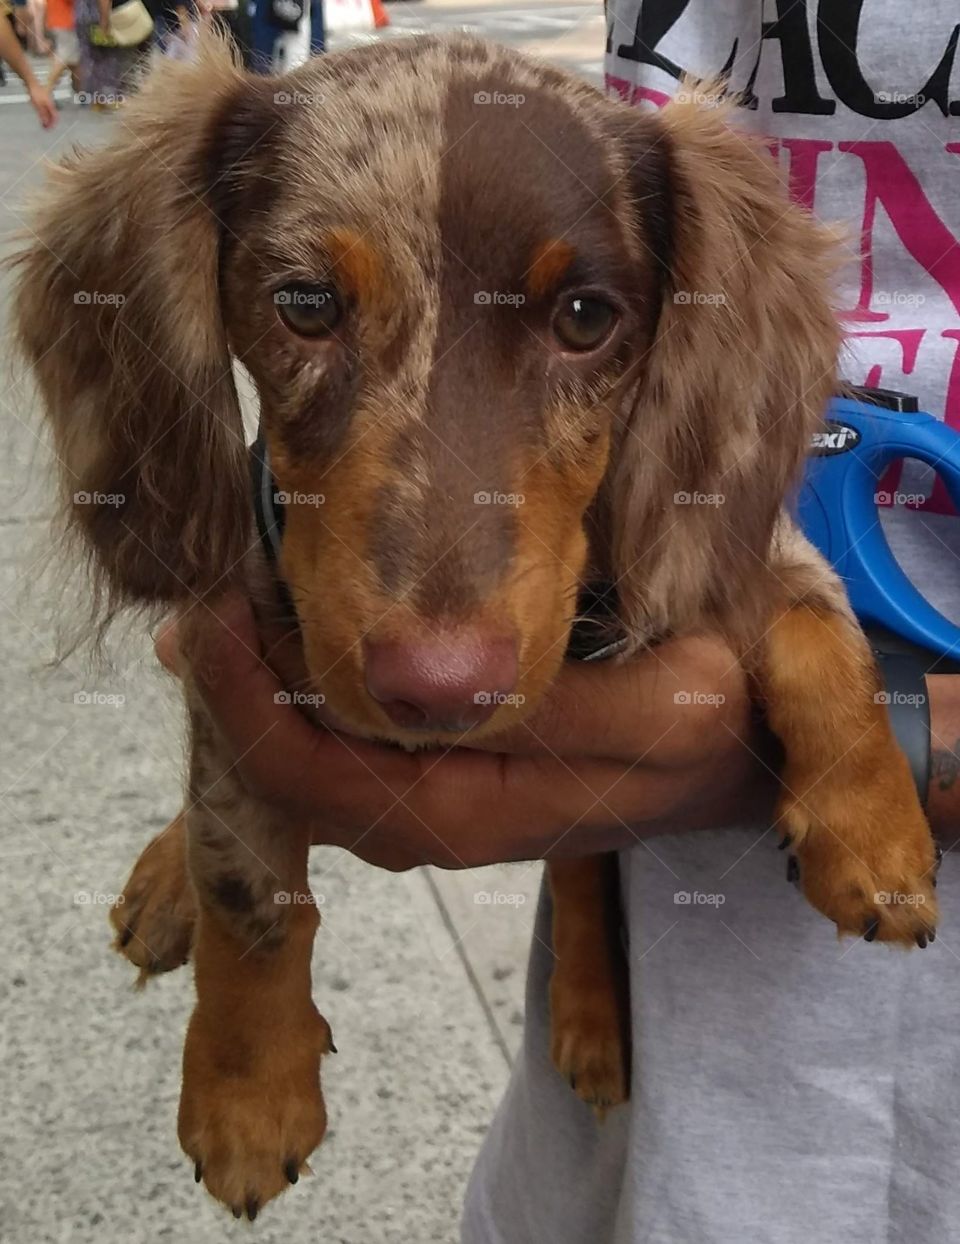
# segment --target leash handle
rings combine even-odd
[[[805,533],[841,575],[854,611],[865,626],[878,626],[941,657],[960,657],[960,628],[934,608],[911,583],[891,551],[876,511],[883,498],[879,485],[884,472],[893,463],[909,457],[928,464],[942,480],[955,507],[960,511],[960,435],[927,412],[918,411],[916,399],[891,391],[861,389],[831,401],[823,430],[815,434],[805,479],[797,499],[796,516]]]

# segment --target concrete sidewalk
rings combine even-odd
[[[136,629],[112,646],[110,668],[97,670],[81,655],[50,668],[58,627],[73,611],[57,590],[57,571],[41,573],[49,540],[51,454],[27,380],[4,358],[0,508],[0,654],[5,724],[0,771],[0,998],[4,1019],[0,1029],[0,1239],[18,1244],[97,1244],[254,1238],[268,1244],[453,1242],[465,1180],[502,1088],[521,1031],[524,970],[540,869],[521,865],[454,875],[423,871],[397,876],[378,872],[331,848],[315,852],[312,872],[324,915],[314,963],[315,997],[333,1027],[340,1053],[324,1065],[331,1129],[314,1163],[315,1175],[292,1189],[251,1228],[235,1221],[196,1186],[174,1135],[181,1042],[193,991],[189,970],[176,972],[135,993],[132,968],[110,951],[106,904],[119,891],[138,852],[180,806],[183,732],[179,700],[171,680],[157,671],[150,644]],[[430,3],[391,7],[399,28],[474,25],[487,33],[596,72],[602,55],[602,7]],[[67,105],[54,134],[42,134],[12,80],[0,116],[0,233],[18,227],[18,208],[45,155],[103,139],[114,122]],[[493,890],[520,896],[509,905],[483,901]],[[5,283],[0,311],[0,343],[8,338]],[[102,703],[77,702],[78,693],[95,691]]]

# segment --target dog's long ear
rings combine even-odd
[[[680,97],[656,115],[617,114],[626,184],[630,185],[640,241],[653,249],[662,275],[662,304],[654,343],[625,394],[605,499],[625,619],[638,636],[686,626],[701,617],[704,599],[719,617],[743,616],[753,577],[761,573],[783,497],[796,477],[833,385],[840,334],[829,296],[836,240],[790,199],[766,146],[736,131],[732,105]]]
[[[125,604],[148,605],[191,599],[219,582],[225,586],[248,541],[249,517],[243,433],[219,305],[218,277],[223,191],[270,124],[267,84],[244,77],[220,42],[207,43],[197,64],[170,65],[152,74],[140,96],[119,116],[113,144],[58,165],[28,221],[30,243],[20,256],[14,318],[20,345],[34,371],[54,437],[68,518],[91,557],[105,613]]]

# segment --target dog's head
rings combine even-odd
[[[287,504],[281,566],[301,623],[308,668],[339,719],[361,733],[432,739],[486,720],[494,729],[548,686],[564,655],[579,586],[592,573],[617,581],[625,622],[638,642],[739,603],[766,553],[775,516],[830,387],[838,334],[825,298],[826,246],[810,219],[789,204],[766,155],[730,129],[718,109],[683,102],[651,117],[607,100],[575,78],[474,39],[411,39],[318,59],[280,80],[242,75],[218,46],[207,47],[198,65],[164,69],[119,123],[116,142],[63,168],[36,217],[18,291],[19,334],[39,376],[56,437],[70,516],[92,550],[114,604],[183,602],[229,585],[252,541],[249,479],[229,355],[241,358],[256,382],[276,485]]]

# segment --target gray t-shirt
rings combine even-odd
[[[960,863],[948,853],[940,875],[942,927],[935,945],[913,954],[838,938],[785,879],[785,862],[770,828],[757,827],[655,838],[621,855],[623,904],[629,932],[634,1068],[633,1099],[599,1126],[552,1068],[548,1054],[549,896],[542,897],[529,968],[525,1038],[507,1093],[482,1149],[467,1193],[462,1244],[876,1244],[880,1241],[941,1244],[960,1237]],[[914,391],[925,407],[960,428],[960,64],[951,38],[960,18],[955,0],[842,0],[781,3],[782,16],[755,0],[609,0],[608,86],[638,106],[656,106],[675,90],[680,70],[706,77],[728,64],[732,86],[749,90],[757,105],[742,112],[742,122],[776,139],[796,193],[824,217],[850,224],[853,240],[844,303],[851,342],[844,370],[850,379]],[[926,498],[919,508],[895,507],[883,520],[900,560],[923,592],[950,617],[960,621],[960,527],[929,475],[908,469],[888,490]]]

